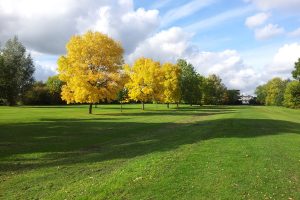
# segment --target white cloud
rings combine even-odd
[[[191,42],[193,36],[191,32],[195,31],[199,32],[221,24],[229,20],[236,20],[240,17],[248,14],[254,10],[252,5],[226,11],[191,24],[183,28],[173,27],[156,33],[161,24],[168,26],[176,21],[192,15],[201,9],[212,4],[216,0],[207,0],[203,1],[193,0],[183,6],[172,9],[160,18],[158,10],[147,10],[143,8],[134,9],[133,0],[81,0],[77,1],[71,0],[0,0],[0,43],[16,34],[31,51],[36,61],[37,68],[35,75],[38,80],[46,80],[48,76],[56,74],[56,65],[57,55],[65,53],[65,44],[73,34],[83,33],[89,29],[100,31],[122,42],[125,49],[127,62],[132,62],[137,58],[143,56],[149,57],[163,62],[168,61],[175,62],[179,58],[184,58],[193,64],[199,73],[206,75],[213,73],[219,74],[228,88],[240,89],[246,93],[252,93],[257,84],[269,77],[245,63],[238,51],[228,49],[218,52],[202,51]],[[272,62],[266,66],[268,73],[283,75],[290,73],[293,60],[299,56],[299,43],[283,46],[279,49]],[[255,31],[257,39],[267,39],[285,33],[284,29],[277,25],[270,24]],[[246,25],[253,28],[263,25],[269,17],[269,13],[260,13],[245,20]],[[279,1],[261,1],[249,0],[258,5],[270,9],[279,8]],[[158,3],[159,7],[165,7],[172,1],[166,0],[162,3]],[[290,35],[297,36],[300,30],[293,31]],[[49,58],[49,54],[56,55]],[[295,0],[294,7],[298,5]],[[275,3],[270,6],[268,2]],[[293,0],[285,0],[289,2]]]
[[[80,32],[84,32],[89,29],[100,30],[114,37],[124,43],[124,47],[128,52],[133,50],[136,45],[154,31],[159,25],[158,10],[148,10],[140,9],[134,10],[133,0],[116,0],[112,1],[106,0],[99,1],[95,0],[76,1],[70,0],[51,0],[46,1],[32,0],[0,0],[0,37],[1,43],[16,34],[25,45],[29,48],[43,53],[56,54],[63,54],[65,51],[65,45],[71,36]]]
[[[200,0],[202,1],[196,0],[192,0],[194,1],[190,1],[190,2],[175,8],[169,11],[163,16],[162,23],[163,26],[170,24],[175,21],[177,20],[191,15],[203,8],[208,6],[214,3],[216,1],[214,0]]]
[[[300,28],[297,29],[287,34],[290,36],[293,37],[300,37]]]
[[[169,61],[170,62],[175,62],[179,58],[183,58],[192,63],[200,74],[208,76],[207,75],[214,73],[220,76],[228,87],[229,88],[240,89],[244,92],[252,94],[255,86],[261,82],[259,74],[255,72],[255,70],[249,66],[245,65],[240,55],[234,50],[226,50],[219,52],[206,52],[202,51],[191,43],[190,42],[192,35],[188,34],[178,27],[174,27],[167,30],[162,31],[149,38],[138,46],[135,52],[134,52],[128,56],[127,60],[131,63],[136,59],[142,56],[148,57],[163,62]]]
[[[40,81],[45,81],[47,80],[49,76],[53,76],[53,75],[57,74],[57,67],[55,62],[47,61],[36,61],[35,63],[36,69],[34,73],[34,76],[36,80]]]
[[[246,26],[252,29],[253,28],[257,27],[258,26],[263,25],[270,16],[270,14],[268,13],[258,13],[254,15],[247,18],[245,22]]]
[[[93,30],[102,32],[107,34],[115,39],[121,41],[126,53],[127,54],[132,52],[140,42],[144,40],[150,35],[158,28],[159,24],[159,12],[156,10],[146,10],[142,8],[135,10],[127,10],[123,12],[118,7],[107,6],[101,7],[98,11],[92,14],[87,18],[79,20],[78,27],[84,32],[87,30]]]
[[[57,70],[57,62],[58,56],[41,53],[33,50],[29,50],[28,52],[30,53],[34,60],[34,63],[36,68],[34,74],[35,79],[39,81],[46,81],[50,75],[51,76],[52,76],[58,73]]]
[[[150,57],[157,60],[175,62],[176,60],[187,52],[190,47],[189,42],[191,35],[184,32],[181,28],[177,27],[173,27],[171,28],[160,32],[149,38],[139,45],[133,53],[128,56],[128,61],[133,62],[137,58],[142,57],[140,56]]]
[[[284,28],[280,27],[276,24],[277,25],[269,24],[261,28],[255,30],[255,35],[256,39],[260,40],[264,40],[269,39],[273,37],[278,36],[284,33],[285,32]]]
[[[227,87],[230,89],[240,89],[243,93],[252,94],[254,89],[261,81],[261,75],[255,71],[252,67],[246,65],[238,52],[234,50],[226,50],[219,52],[205,52],[197,51],[192,54],[185,57],[196,67],[197,71],[204,75],[208,75],[213,73],[219,75],[222,79]]]
[[[57,0],[49,1],[27,0],[2,0],[0,3],[0,26],[2,31],[0,33],[1,42],[3,42],[14,35],[18,35],[22,42],[29,48],[37,51],[55,54],[64,52],[64,45],[71,35],[76,32],[74,25],[76,17],[76,12],[80,12],[81,8],[79,2],[77,4],[70,0]],[[82,6],[83,10],[87,6]]]
[[[65,53],[65,45],[72,35],[84,32],[91,29],[104,32],[115,39],[121,41],[126,53],[132,52],[140,42],[145,40],[148,37],[159,27],[159,12],[156,10],[134,9],[133,0],[81,0],[77,1],[71,0],[47,0],[43,1],[37,0],[0,0],[0,43],[2,44],[8,39],[18,34],[18,37],[31,52],[36,63],[36,69],[35,76],[37,80],[45,80],[47,77],[56,73],[56,60],[52,58],[48,59],[46,55],[56,55],[55,58],[59,55]]]
[[[293,11],[298,12],[300,8],[300,1],[298,0],[246,0],[246,2],[251,2],[259,8],[259,9],[264,10],[269,10],[273,9],[285,11],[289,11],[289,12]]]
[[[267,74],[271,75],[272,77],[279,76],[285,78],[290,78],[291,76],[291,72],[294,68],[294,64],[300,57],[300,43],[293,43],[291,44],[286,44],[280,48],[278,50],[274,56],[272,62],[266,65]]]
[[[172,3],[172,0],[158,0],[160,1],[153,2],[153,4],[151,6],[152,9],[160,9],[165,7],[171,3]]]
[[[184,28],[190,31],[201,31],[218,25],[228,20],[240,17],[244,15],[245,15],[253,10],[253,7],[249,6],[245,7],[243,7],[230,10],[224,12],[216,15],[217,16],[210,17],[197,22],[190,24]]]

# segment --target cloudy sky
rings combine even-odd
[[[48,76],[56,73],[56,62],[59,56],[65,54],[65,44],[72,35],[84,33],[88,30],[100,31],[120,41],[125,49],[125,61],[131,63],[140,56],[150,57],[163,62],[167,61],[174,62],[179,58],[184,58],[193,64],[199,73],[205,75],[214,73],[220,75],[228,88],[239,89],[244,93],[251,94],[257,85],[263,83],[269,79],[276,76],[288,78],[296,60],[300,55],[300,0],[178,0],[64,0],[0,0],[0,43],[3,45],[7,39],[17,35],[34,57],[37,68],[35,76],[39,80],[45,80]]]

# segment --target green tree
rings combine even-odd
[[[239,99],[240,99],[240,90],[226,90],[225,93],[224,98],[225,96],[223,103],[229,105],[237,105],[241,103]]]
[[[17,39],[19,38],[15,37],[7,41],[4,47],[1,51],[0,78],[0,88],[1,92],[0,94],[0,98],[6,99],[9,105],[15,105],[16,103],[32,85],[34,81],[33,74],[35,69],[31,55],[26,53],[26,49],[21,42]]]
[[[120,108],[122,113],[123,106],[122,106],[124,102],[125,104],[126,100],[127,102],[129,98],[128,96],[128,92],[127,88],[123,87],[125,88],[123,88],[119,91],[117,95],[117,99],[120,104]]]
[[[1,104],[4,103],[4,99],[5,95],[4,90],[5,92],[5,78],[3,73],[4,67],[4,61],[1,51],[0,52],[0,102]]]
[[[51,95],[48,88],[47,88],[46,84],[40,81],[36,82],[35,82],[31,88],[25,92],[23,99],[23,103],[26,105],[47,105],[51,104]]]
[[[216,75],[215,74],[211,74],[213,75],[209,75],[205,80],[204,93],[204,104],[215,105],[217,105],[222,104],[226,91],[227,90],[225,85],[222,83],[222,79]]]
[[[53,94],[56,93],[60,94],[61,93],[61,89],[63,85],[63,82],[59,79],[58,75],[56,75],[48,77],[47,82],[46,80],[46,84],[49,90],[49,92]]]
[[[48,77],[47,82],[46,80],[46,85],[48,89],[51,96],[51,104],[62,104],[63,102],[61,98],[62,85],[63,87],[64,83],[59,79],[58,75],[54,75],[56,76],[52,76]]]
[[[195,70],[194,66],[186,61],[187,60],[179,59],[177,63],[177,66],[181,69],[180,84],[181,97],[182,99],[185,103],[194,104],[201,104],[202,93],[201,88],[201,82],[202,78]]]
[[[263,85],[261,85],[256,88],[255,93],[257,97],[257,102],[260,104],[265,105],[266,101],[267,93],[267,85],[265,84]]]
[[[291,72],[293,73],[292,74],[293,78],[294,78],[299,81],[300,81],[300,58],[299,57],[298,62],[295,63],[295,70]]]
[[[265,102],[266,105],[279,106],[283,105],[284,96],[284,92],[287,84],[288,82],[287,80],[283,80],[280,78],[274,78],[268,82],[266,88],[267,94]]]
[[[300,82],[298,81],[292,81],[287,84],[286,89],[284,95],[284,103],[283,101],[284,106],[291,108],[300,108]]]

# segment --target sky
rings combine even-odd
[[[253,94],[257,85],[262,84],[274,77],[291,78],[291,72],[296,61],[300,56],[300,0],[177,0],[42,0],[0,0],[0,44],[4,44],[8,39],[16,35],[32,55],[36,65],[36,71],[34,75],[37,80],[46,80],[48,76],[56,75],[57,61],[58,57],[66,54],[65,46],[72,35],[84,33],[89,30],[102,32],[122,43],[125,50],[125,63],[132,63],[141,56],[149,57],[161,62],[171,62],[175,63],[177,59],[182,58],[193,64],[196,70],[202,75],[216,74],[220,76],[228,89],[238,89],[245,94]]]

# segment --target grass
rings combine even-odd
[[[30,107],[0,107],[0,198],[7,199],[300,199],[300,110],[294,110],[278,107],[249,107],[245,106],[235,107],[195,107],[183,106],[178,110],[172,108],[168,110],[165,105],[146,105],[146,111],[140,111],[140,105],[125,105],[125,110],[121,113],[118,105],[100,105],[91,116],[87,114],[88,108],[84,106]]]

